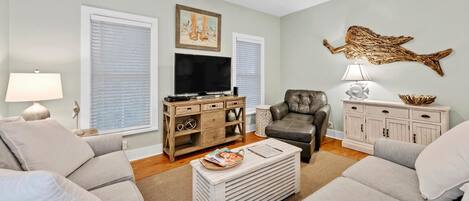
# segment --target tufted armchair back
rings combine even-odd
[[[325,93],[321,91],[301,90],[287,90],[286,94],[284,99],[288,106],[288,111],[292,112],[304,114],[315,114],[317,110],[328,104],[327,97]]]

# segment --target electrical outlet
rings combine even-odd
[[[123,140],[122,145],[123,150],[127,150],[128,148],[128,141],[127,140]]]
[[[334,127],[334,125],[332,121],[329,121],[328,123],[328,127],[329,129],[333,129]]]

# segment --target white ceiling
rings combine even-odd
[[[295,12],[329,1],[330,0],[225,0],[225,1],[242,6],[263,12],[273,15],[281,17],[289,14]]]

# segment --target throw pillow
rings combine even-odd
[[[415,166],[419,182],[419,187],[423,197],[428,200],[434,200],[438,199],[445,200],[453,200],[461,196],[464,193],[458,189],[463,184],[469,181],[469,148],[468,144],[469,140],[469,121],[466,121],[455,127],[441,136],[435,141],[426,147],[417,158]]]
[[[67,129],[54,120],[50,119],[43,120],[11,123],[0,125],[0,134],[2,138],[16,157],[24,170],[45,170],[55,172],[63,176],[67,176],[91,158],[94,157],[94,153],[89,145],[84,141],[80,139]]]
[[[100,201],[100,199],[93,194],[87,191],[60,175],[51,172],[41,171],[32,171],[28,172],[0,169],[0,190],[1,200],[16,201],[95,201]]]
[[[17,170],[21,170],[21,167],[17,160],[11,152],[4,142],[0,136],[0,168]],[[0,125],[8,123],[19,122],[24,122],[24,119],[20,116],[16,117],[12,117],[4,118],[0,119]]]

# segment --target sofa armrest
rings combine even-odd
[[[102,135],[104,136],[99,136],[83,137],[83,138],[90,146],[94,152],[96,156],[98,156],[113,152],[120,151],[122,150],[122,136],[120,135]]]
[[[331,108],[329,104],[327,104],[325,105],[315,112],[314,116],[315,116],[313,123],[315,125],[316,129],[316,138],[317,148],[319,148],[319,146],[325,136],[327,132],[329,119]]]
[[[278,104],[277,104],[270,107],[270,111],[271,111],[274,122],[276,120],[280,120],[288,114],[288,107],[287,103],[283,102]]]
[[[415,170],[415,162],[417,158],[421,152],[425,147],[424,145],[410,143],[393,140],[385,139],[378,139],[374,145],[374,156],[396,163],[410,168]]]

